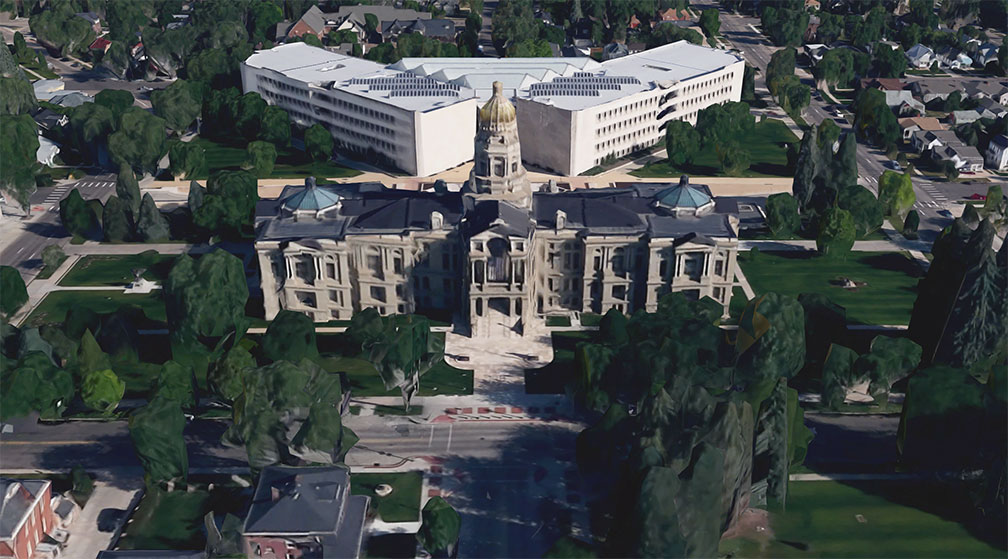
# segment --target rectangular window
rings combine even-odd
[[[340,299],[340,291],[336,290],[330,290],[329,293],[330,301],[334,302],[339,303]]]
[[[620,285],[616,285],[612,287],[612,294],[613,298],[621,300],[626,300],[626,286]]]
[[[442,270],[451,270],[450,256],[449,252],[442,251]]]
[[[326,274],[329,279],[337,279],[336,272],[336,268],[334,263],[326,263]]]
[[[714,271],[714,275],[721,278],[724,274],[724,267],[725,263],[724,260],[718,259],[715,263]]]
[[[403,260],[401,256],[394,256],[394,270],[397,275],[403,273]]]
[[[453,295],[453,291],[454,291],[451,279],[445,278],[443,281],[443,294],[445,297],[449,297]]]
[[[596,272],[597,271],[601,270],[602,262],[601,256],[597,254],[594,258],[594,263],[593,268]]]
[[[372,299],[382,303],[386,302],[386,291],[384,287],[378,286],[372,286],[370,289],[370,294]]]

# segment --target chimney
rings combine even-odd
[[[432,211],[430,217],[430,226],[432,230],[439,230],[443,228],[444,223],[444,219],[443,214],[437,211]]]
[[[561,210],[557,210],[555,217],[555,227],[557,231],[564,229],[566,225],[567,214]]]

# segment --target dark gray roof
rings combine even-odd
[[[357,541],[355,546],[335,550],[343,553],[334,556],[357,557],[364,514],[367,507],[368,497],[350,495],[350,471],[342,466],[301,467],[281,466],[269,466],[262,471],[243,529],[243,534],[304,535],[312,534],[334,536],[333,543]],[[345,529],[350,535],[341,534]]]
[[[43,491],[50,481],[41,480],[0,479],[0,525],[0,539],[10,539],[21,526],[22,521],[26,520],[26,514],[41,491]]]
[[[1008,136],[1003,134],[993,137],[990,142],[991,143],[997,146],[1004,147],[1008,147]]]
[[[466,198],[466,214],[464,226],[464,233],[468,238],[488,230],[504,235],[522,237],[528,237],[531,232],[533,226],[528,212],[518,208],[506,202],[490,200],[475,202],[473,198]]]
[[[302,16],[299,21],[303,22],[317,33],[319,33],[323,31],[326,25],[327,15],[320,10],[317,5],[312,5]]]
[[[396,19],[381,22],[381,32],[384,34],[394,34],[418,32],[428,37],[445,38],[454,38],[455,34],[455,25],[451,20],[441,19],[417,19],[407,20]]]

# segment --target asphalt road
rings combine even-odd
[[[77,188],[84,199],[96,199],[105,200],[114,193],[116,176],[112,173],[107,175],[89,176],[71,183],[39,189],[31,198],[32,214],[21,222],[21,232],[9,239],[4,239],[4,247],[0,255],[0,265],[12,266],[19,270],[27,283],[42,269],[41,250],[50,245],[66,246],[70,238],[60,222],[58,212],[58,204],[72,189]],[[4,216],[7,220],[20,219],[15,216]]]

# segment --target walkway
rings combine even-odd
[[[907,251],[930,252],[930,245],[922,241],[912,241],[904,239],[900,241],[888,240],[874,240],[856,241],[852,249],[856,252],[880,252]],[[801,250],[811,251],[816,250],[816,241],[812,240],[739,240],[739,251],[747,251],[757,248],[762,251],[778,251]]]
[[[139,500],[143,492],[143,478],[120,476],[104,476],[100,473],[92,494],[77,518],[69,526],[69,536],[63,555],[67,557],[89,558],[96,557],[99,552],[110,548],[118,537],[128,514]]]

